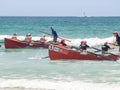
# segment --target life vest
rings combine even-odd
[[[80,49],[83,50],[87,50],[87,48],[90,48],[88,47],[90,46],[86,45],[82,44],[84,45],[80,45]]]
[[[102,51],[108,51],[109,48],[110,50],[110,46],[106,45],[102,45]]]

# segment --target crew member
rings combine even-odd
[[[52,28],[54,27],[50,27],[50,28],[52,32],[53,38],[53,42],[57,42],[57,38],[58,38],[57,32]]]
[[[40,43],[44,45],[46,43],[46,39],[44,34],[40,39]]]
[[[116,42],[115,40],[114,45],[118,45],[119,47],[119,54],[120,52],[120,35],[119,37],[118,32],[115,31],[113,34],[116,38]]]
[[[34,42],[33,43],[32,37],[30,33],[29,32],[26,36],[24,41],[30,45],[31,46],[32,46]]]
[[[64,38],[63,40],[62,38],[61,43],[63,46],[67,46],[67,43],[66,45]]]
[[[102,54],[108,54],[108,50],[110,49],[114,49],[115,48],[111,48],[108,44],[108,42],[105,42],[103,46],[102,44]]]
[[[17,36],[17,35],[18,34],[14,33],[11,39],[17,41],[18,41]]]
[[[87,48],[90,48],[90,46],[86,44],[88,43],[85,41],[81,41],[80,47],[80,51],[85,52],[87,52]]]

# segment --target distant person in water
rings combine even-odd
[[[17,36],[17,35],[18,34],[14,33],[11,39],[17,41],[18,41]]]
[[[119,46],[119,54],[120,52],[120,35],[119,37],[118,32],[115,31],[113,34],[116,38],[116,41],[112,44],[117,45]]]
[[[51,31],[52,31],[53,41],[53,42],[57,42],[57,38],[58,38],[57,32],[52,28],[54,27],[50,27]]]
[[[102,44],[102,54],[108,54],[108,50],[110,49],[114,49],[115,48],[111,48],[108,44],[108,42],[105,42],[103,46]]]

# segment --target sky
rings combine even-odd
[[[85,16],[83,15],[88,16],[120,16],[120,0],[0,0],[0,16]]]

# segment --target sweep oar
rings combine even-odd
[[[61,37],[58,36],[59,39],[63,39],[69,42],[71,42],[71,41],[65,38]],[[46,32],[40,31],[41,32],[50,36],[54,36],[51,34]]]

